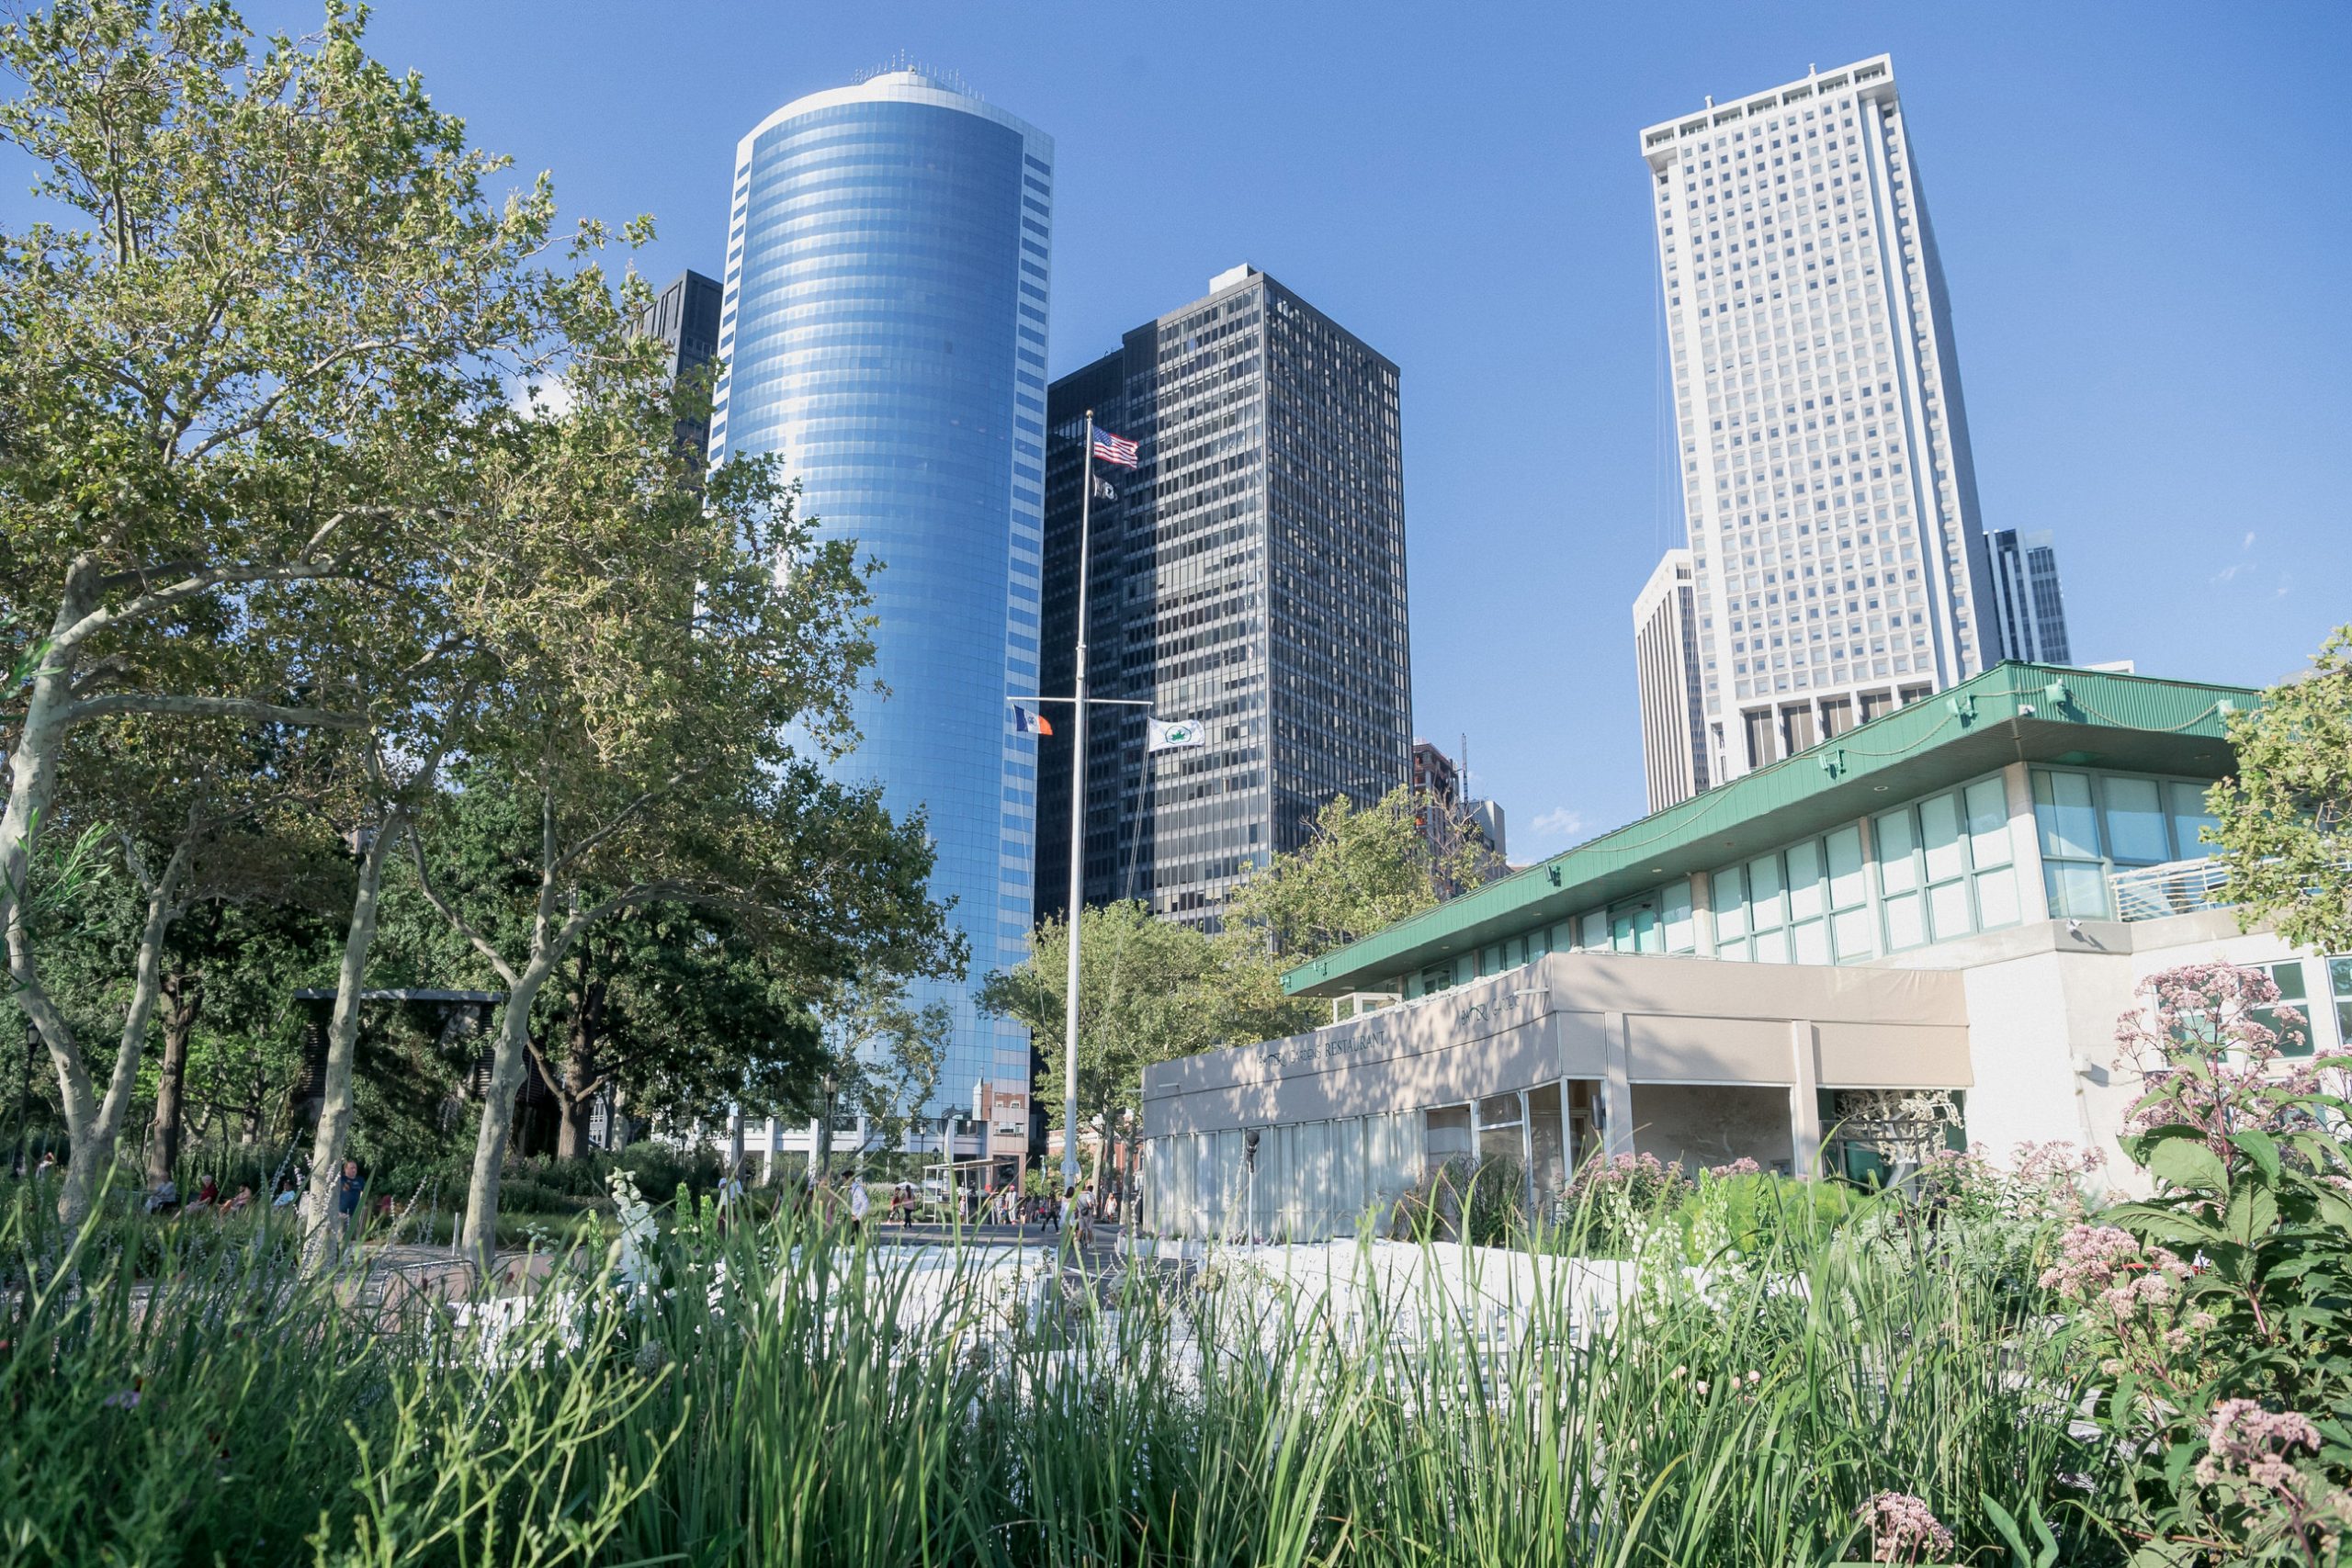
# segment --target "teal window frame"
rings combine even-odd
[[[1879,883],[1882,939],[1888,953],[1909,951],[2018,923],[2023,915],[2018,892],[2015,842],[2009,835],[2005,780],[1994,773],[1873,815],[1871,872]],[[1899,853],[1890,848],[1897,837],[1905,840]]]
[[[2030,778],[2051,914],[2055,918],[2115,919],[2110,877],[2118,870],[2209,858],[2212,847],[2202,842],[2198,830],[2216,820],[2202,806],[2210,782],[2167,775],[2106,770],[2035,766]],[[2154,818],[2165,832],[2164,858],[2119,852],[2116,817],[2126,809],[2112,797],[2141,785],[2152,786],[2155,796]],[[2064,841],[2059,829],[2059,812],[2080,808],[2058,801],[2060,778],[2085,781],[2095,840],[2090,855],[2081,852],[2083,846]],[[2098,888],[2089,891],[2086,877],[2096,874]]]

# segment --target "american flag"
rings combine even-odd
[[[1097,428],[1093,434],[1092,456],[1096,461],[1129,468],[1136,468],[1138,461],[1138,443]]]

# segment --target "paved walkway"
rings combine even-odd
[[[1056,1247],[1069,1287],[1091,1288],[1107,1303],[1129,1266],[1167,1268],[1170,1261],[1128,1251],[1119,1225],[1097,1224],[1091,1242],[1083,1244],[1061,1231],[1036,1225],[870,1224],[870,1244],[887,1248],[962,1247],[984,1250]],[[382,1314],[425,1303],[463,1300],[475,1292],[472,1269],[449,1246],[410,1243],[371,1247],[355,1304]],[[548,1252],[509,1249],[496,1255],[494,1294],[510,1291],[526,1280],[543,1280],[552,1271],[556,1258]]]

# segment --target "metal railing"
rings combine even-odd
[[[2232,902],[2222,892],[2227,874],[2225,863],[2217,859],[2197,859],[2113,871],[2109,879],[2117,919],[2126,921],[2155,919],[2223,907]]]

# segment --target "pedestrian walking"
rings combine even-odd
[[[849,1190],[849,1209],[854,1226],[862,1235],[870,1207],[870,1194],[861,1178],[852,1175]]]

